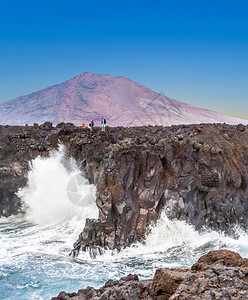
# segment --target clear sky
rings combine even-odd
[[[248,119],[248,1],[198,0],[142,1],[128,0],[111,1],[47,0],[0,0],[0,103],[22,95],[27,94],[48,86],[62,82],[84,72],[92,72],[117,76],[125,76],[159,92],[161,91],[171,98],[194,105],[211,109],[221,113]]]

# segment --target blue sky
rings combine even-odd
[[[248,119],[248,1],[196,0],[166,1],[104,1],[10,0],[0,0],[0,103],[21,95],[30,93],[50,85],[62,82],[84,72],[92,72],[116,76],[120,75],[125,76],[159,92],[161,91],[171,98],[194,105],[212,109],[221,113]]]

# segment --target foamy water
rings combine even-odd
[[[49,299],[63,290],[70,292],[89,286],[99,287],[109,279],[117,279],[130,273],[135,273],[139,275],[140,279],[151,278],[158,267],[189,267],[203,254],[213,249],[227,248],[238,252],[243,256],[248,256],[248,234],[237,229],[240,238],[236,239],[215,232],[206,230],[199,233],[193,227],[181,221],[170,221],[164,212],[161,218],[152,229],[144,244],[136,244],[118,253],[109,251],[93,260],[87,253],[82,253],[74,260],[69,254],[79,234],[83,230],[86,218],[98,218],[98,210],[95,204],[86,207],[76,206],[67,198],[66,189],[68,182],[76,175],[80,173],[75,161],[65,159],[62,148],[59,152],[55,152],[48,158],[36,158],[32,163],[28,179],[28,185],[23,189],[19,193],[27,212],[24,216],[18,216],[0,219],[0,299]],[[89,189],[88,185],[85,189],[81,187],[80,192],[85,195]]]

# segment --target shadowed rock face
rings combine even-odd
[[[49,156],[49,147],[46,140],[50,134],[51,141],[48,143],[52,146],[57,146],[52,141],[51,129],[46,128],[45,130],[41,130],[38,125],[30,127],[14,126],[0,126],[0,216],[8,217],[13,214],[17,214],[20,210],[21,203],[19,198],[17,197],[16,193],[18,189],[25,186],[27,182],[27,178],[29,167],[29,162],[39,155],[44,156]]]
[[[121,299],[125,300],[134,299],[147,300],[151,299],[158,300],[165,300],[202,299],[206,300],[217,299],[238,299],[243,300],[248,299],[248,274],[247,259],[243,259],[240,255],[232,251],[223,250],[212,251],[201,257],[191,270],[185,269],[179,269],[167,268],[157,269],[152,280],[139,280],[137,275],[129,275],[117,281],[109,280],[104,286],[99,289],[95,289],[91,287],[77,291],[79,293],[70,293],[62,292],[51,300],[64,300],[68,299],[77,300],[87,300],[91,299],[96,300],[110,299],[114,300]],[[200,263],[205,268],[199,268],[196,273],[195,266]]]
[[[85,229],[75,244],[74,255],[80,250],[90,249],[93,255],[99,248],[104,247],[112,249],[130,245],[133,241],[142,240],[149,224],[159,218],[161,211],[165,208],[169,217],[189,222],[199,229],[202,225],[217,230],[222,230],[232,234],[230,225],[238,223],[242,226],[247,226],[247,182],[247,167],[248,149],[247,128],[224,125],[203,125],[193,126],[153,127],[133,128],[125,129],[121,128],[109,129],[108,134],[95,139],[91,144],[81,144],[79,152],[74,154],[78,160],[82,159],[82,165],[92,182],[96,183],[98,191],[97,204],[99,208],[99,220],[88,220]]]
[[[248,148],[247,127],[242,125],[235,126],[215,124],[174,126],[170,127],[155,126],[128,128],[119,127],[115,128],[107,128],[106,134],[97,127],[92,136],[87,129],[83,130],[71,124],[61,124],[52,129],[50,122],[38,127],[0,127],[1,137],[0,144],[1,148],[1,159],[0,214],[6,216],[17,213],[20,205],[20,200],[15,194],[18,188],[26,184],[28,161],[39,155],[48,156],[50,148],[57,148],[58,140],[67,146],[67,156],[73,156],[90,181],[97,186],[97,205],[99,209],[99,220],[87,220],[85,228],[74,245],[73,255],[77,255],[78,251],[89,250],[94,257],[102,248],[115,249],[128,246],[132,243],[143,239],[149,224],[159,218],[162,211],[165,207],[168,217],[181,220],[185,220],[198,228],[206,226],[216,230],[223,230],[230,233],[230,225],[238,223],[242,226],[247,227],[248,200],[247,182],[248,178]]]
[[[115,77],[105,75],[90,73],[83,73],[61,84],[48,87],[34,93],[16,98],[0,105],[0,119],[2,124],[14,125],[31,124],[35,122],[42,123],[49,119],[55,124],[62,122],[72,122],[77,125],[81,125],[84,122],[88,122],[91,116],[99,126],[102,117],[107,119],[108,125],[113,126],[136,126],[157,125],[204,123],[223,122],[233,124],[243,123],[247,124],[248,120],[242,120],[235,118],[222,115],[212,111],[192,106],[169,98],[153,91],[133,81],[121,76]]]

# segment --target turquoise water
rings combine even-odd
[[[246,233],[236,240],[220,235],[214,232],[197,233],[193,228],[183,223],[170,221],[164,216],[159,225],[153,229],[153,233],[148,237],[146,245],[140,245],[124,250],[120,253],[114,254],[108,252],[96,259],[92,259],[86,254],[81,254],[79,258],[74,259],[69,256],[72,244],[71,237],[75,220],[65,222],[51,226],[32,225],[20,217],[5,220],[0,223],[1,264],[0,271],[0,291],[1,299],[49,299],[63,290],[70,292],[89,286],[100,287],[109,279],[117,279],[130,273],[137,273],[141,279],[152,278],[156,269],[160,267],[190,267],[198,257],[212,249],[227,248],[240,252],[244,256],[248,256],[247,237]],[[166,235],[168,240],[161,240],[154,243],[160,230],[161,239]]]
[[[87,286],[100,287],[109,279],[118,279],[131,273],[137,273],[140,279],[151,278],[158,267],[189,267],[203,254],[213,249],[227,248],[239,252],[243,257],[248,257],[248,236],[246,232],[239,232],[239,238],[234,239],[212,231],[196,232],[193,227],[188,225],[181,221],[169,221],[164,212],[160,220],[152,229],[146,240],[146,244],[137,244],[118,253],[106,251],[104,255],[91,259],[87,253],[81,253],[77,259],[68,256],[79,234],[83,229],[86,217],[97,218],[98,212],[95,204],[89,207],[77,207],[70,202],[66,195],[66,186],[71,177],[79,172],[74,162],[64,163],[63,152],[59,152],[46,159],[37,158],[30,167],[28,186],[18,193],[23,201],[26,214],[18,216],[0,219],[0,299],[49,299],[63,290],[67,292],[74,292]]]

